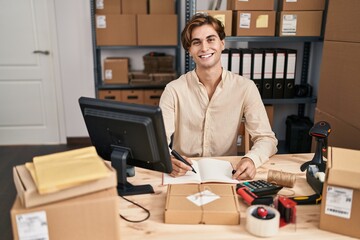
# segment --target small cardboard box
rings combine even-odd
[[[116,187],[109,189],[71,199],[50,204],[32,208],[26,208],[21,205],[20,197],[16,199],[10,212],[13,234],[15,240],[20,239],[42,239],[61,240],[66,239],[87,240],[110,239],[116,240],[120,238],[120,230],[119,203]]]
[[[129,82],[128,71],[129,73],[129,59],[127,58],[108,58],[104,60],[104,83],[107,84],[128,84]]]
[[[181,184],[177,185],[169,185],[167,193],[165,211],[165,223],[178,224],[211,224],[234,225],[240,224],[240,215],[238,199],[236,194],[234,185],[222,184]]]
[[[70,188],[57,192],[48,194],[40,195],[29,171],[26,169],[25,165],[21,165],[13,167],[13,173],[14,183],[20,200],[23,206],[27,208],[46,204],[70,198],[105,189],[111,188],[117,186],[117,181],[116,172],[107,161],[105,164],[111,172],[111,174],[109,177],[90,182],[89,183]]]
[[[140,104],[144,104],[144,90],[121,90],[121,100],[122,102],[131,103]]]
[[[276,11],[234,11],[233,14],[235,14],[233,28],[234,28],[233,33],[237,36],[275,36]]]
[[[147,4],[147,0],[121,0],[122,2],[122,13],[125,14],[146,14],[148,13]]]
[[[119,101],[121,100],[121,90],[99,90],[98,93],[98,98],[101,99],[105,99]]]
[[[342,0],[331,0],[328,7],[326,25],[325,36],[325,40],[339,41],[346,42],[360,42],[360,23],[359,25],[360,17],[360,2],[357,0],[347,0],[346,3]]]
[[[205,12],[217,19],[224,25],[226,36],[232,36],[232,11],[230,10],[225,11],[223,10],[212,11],[210,10],[209,10],[198,11],[200,12]]]
[[[95,13],[98,14],[121,14],[121,0],[97,0],[95,4],[96,4],[95,9]]]
[[[149,0],[149,14],[175,14],[175,1],[173,0]]]
[[[249,0],[245,1],[235,0],[227,0],[227,9],[230,10],[274,10],[274,0]]]
[[[157,105],[159,105],[160,98],[163,91],[164,90],[160,90],[154,89],[152,90],[144,90],[144,104],[151,105],[159,106]]]
[[[296,10],[294,11],[302,10],[300,11],[317,10],[324,10],[325,8],[325,0],[295,0],[297,1],[291,0],[280,0],[280,9],[284,11],[291,11]]]
[[[320,36],[321,34],[323,11],[282,11],[280,14],[279,36]]]
[[[96,32],[96,42],[97,46],[114,46],[121,45],[132,46],[137,44],[136,27],[136,16],[134,15],[106,14],[102,15],[96,14],[95,16]]]
[[[320,224],[320,229],[342,234],[353,237],[360,238],[360,230],[359,226],[360,218],[360,151],[333,147],[329,147],[328,150],[326,177],[323,190],[323,197],[321,205]]]
[[[164,14],[160,15],[158,14],[156,15],[137,15],[137,20],[138,18],[137,24],[138,24],[137,28],[138,32],[138,45],[143,46],[156,46],[163,45],[174,46],[178,44],[178,19],[177,15],[172,15]]]

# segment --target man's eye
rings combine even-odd
[[[198,41],[193,41],[192,44],[193,45],[197,46],[198,45],[201,43]]]
[[[215,40],[215,38],[210,38],[209,37],[208,42],[214,42]]]

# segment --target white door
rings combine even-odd
[[[0,145],[21,144],[53,144],[61,142],[61,123],[60,119],[61,107],[58,103],[61,98],[61,92],[55,80],[56,64],[56,39],[55,23],[52,19],[54,15],[53,1],[45,0],[0,0]]]

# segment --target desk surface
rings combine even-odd
[[[164,211],[167,187],[161,184],[161,173],[137,168],[135,177],[127,179],[135,185],[142,184],[151,184],[155,190],[155,194],[151,194],[128,196],[127,198],[136,202],[150,210],[151,214],[149,219],[140,223],[131,223],[121,220],[121,234],[123,239],[144,239],[148,240],[153,239],[177,239],[181,240],[186,239],[252,239],[256,237],[248,233],[245,227],[247,205],[239,200],[241,216],[240,225],[201,225],[167,224],[164,223]],[[281,228],[278,234],[271,239],[340,239],[350,239],[349,237],[325,231],[319,229],[320,205],[297,206],[297,213],[296,224],[289,224]],[[255,179],[266,179],[268,169],[280,170],[296,174],[297,177],[295,185],[290,191],[289,188],[284,188],[278,193],[284,195],[293,195],[295,191],[297,196],[302,195],[312,195],[314,192],[306,181],[305,173],[300,171],[301,164],[312,159],[313,154],[286,154],[282,155],[275,155],[265,164],[257,169],[257,173]],[[139,220],[146,216],[142,210],[120,198],[120,214],[132,220]],[[223,157],[217,159],[223,159],[234,163],[238,161],[240,157]]]

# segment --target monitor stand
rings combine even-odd
[[[129,158],[130,154],[130,150],[128,149],[116,146],[113,150],[111,154],[111,164],[113,168],[117,171],[117,177],[118,183],[117,187],[118,193],[121,196],[134,195],[154,193],[152,186],[148,184],[144,185],[133,185],[127,181],[127,159]]]

